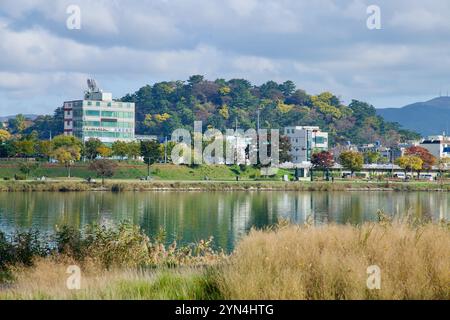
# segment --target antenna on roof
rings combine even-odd
[[[95,80],[93,79],[87,79],[87,83],[89,91],[90,92],[98,92],[98,87]]]

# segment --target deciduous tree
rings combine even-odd
[[[99,155],[103,158],[107,158],[111,156],[113,152],[112,152],[111,148],[108,147],[102,144],[102,145],[97,148],[97,151]]]
[[[92,160],[96,158],[99,154],[99,153],[98,149],[103,146],[103,143],[98,139],[94,138],[90,138],[89,140],[85,142],[84,153],[85,156],[90,160]]]
[[[53,151],[52,156],[54,158],[60,163],[64,165],[67,168],[68,172],[68,178],[72,177],[71,176],[71,165],[72,165],[74,161],[78,161],[80,159],[81,155],[81,149],[80,147],[75,145],[75,146],[68,147],[70,146],[62,146],[58,148]]]
[[[93,171],[95,172],[97,176],[102,178],[102,184],[104,184],[104,182],[105,178],[109,178],[113,176],[117,167],[117,165],[114,161],[106,159],[97,159],[99,160],[92,161],[89,165],[89,170]]]
[[[11,134],[6,130],[2,129],[0,129],[0,143],[4,142],[10,139],[11,138]]]
[[[419,174],[421,170],[430,170],[437,160],[428,150],[422,147],[417,146],[413,146],[408,148],[405,150],[405,155],[414,156],[419,157],[422,161],[423,163],[421,168],[417,169],[416,169]]]
[[[350,171],[351,171],[351,175],[353,176],[354,172],[362,170],[363,166],[364,158],[363,160],[363,155],[358,152],[354,151],[345,151],[340,154],[340,155],[339,159],[342,166],[346,169]]]
[[[161,152],[159,147],[159,143],[156,141],[153,140],[149,141],[141,141],[140,147],[141,153],[142,158],[143,157],[144,161],[147,165],[147,169],[148,177],[150,177],[150,166],[156,162],[161,156]]]
[[[411,155],[407,155],[401,157],[397,159],[395,163],[401,167],[405,172],[405,177],[408,170],[412,173],[414,171],[421,170],[423,163],[422,159],[420,157]]]

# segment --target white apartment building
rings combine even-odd
[[[84,100],[68,101],[64,103],[64,133],[67,135],[73,135],[81,139],[82,141],[86,141],[92,138],[96,138],[108,145],[110,145],[117,140],[130,142],[135,140],[135,103],[116,101],[112,100],[112,94],[101,91],[96,85],[94,80],[88,80],[89,90],[85,92]]]
[[[438,159],[450,157],[450,137],[448,137],[444,135],[439,135],[441,136],[430,136],[422,141],[419,146],[424,148],[426,149]]]
[[[313,126],[295,126],[291,127],[285,127],[284,131],[284,135],[288,137],[292,147],[290,153],[292,157],[292,162],[298,164],[310,161],[312,154],[316,152],[327,151],[328,149],[328,133],[324,132],[321,132],[319,127]]]

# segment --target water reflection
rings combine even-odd
[[[437,220],[448,217],[450,209],[450,195],[446,193],[414,192],[283,192],[236,192],[222,193],[144,192],[111,193],[92,192],[88,193],[0,193],[0,230],[8,232],[18,228],[23,229],[32,227],[48,232],[53,232],[55,225],[68,225],[79,227],[92,222],[106,223],[127,220],[139,225],[150,235],[156,234],[160,227],[164,227],[168,235],[168,243],[175,239],[187,243],[214,236],[216,245],[232,250],[235,241],[253,227],[260,228],[274,224],[280,217],[302,224],[310,215],[317,224],[332,222],[356,224],[376,219],[376,212],[380,209],[394,215],[403,215],[408,212],[416,216]]]

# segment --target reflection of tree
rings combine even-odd
[[[361,195],[354,193],[352,193],[346,197],[348,197],[348,202],[341,208],[342,212],[342,218],[340,219],[341,223],[345,224],[349,223],[354,224],[359,224],[363,222],[362,215],[364,212],[364,210],[369,210],[369,206],[367,204],[363,207],[361,200]]]
[[[436,222],[439,218],[448,217],[450,197],[444,193],[413,192],[409,193],[369,192],[287,192],[197,192],[193,193],[183,192],[133,192],[113,193],[105,192],[49,193],[0,193],[0,229],[11,231],[17,227],[24,228],[36,227],[45,232],[53,231],[55,225],[68,225],[80,227],[93,222],[117,222],[125,220],[138,224],[150,235],[155,235],[161,226],[167,230],[167,243],[177,239],[184,244],[204,239],[214,235],[214,244],[223,248],[231,249],[238,236],[245,234],[251,227],[261,228],[276,223],[279,217],[287,218],[294,222],[303,223],[308,216],[315,214],[318,221],[327,220],[342,223],[360,223],[368,219],[375,219],[375,214],[378,208],[401,217],[409,210],[416,217],[433,218]]]
[[[271,213],[272,209],[269,204],[270,198],[275,195],[271,193],[267,194],[257,192],[250,194],[250,198],[248,199],[250,203],[251,211],[251,216],[250,225],[246,226],[248,231],[252,226],[259,229],[270,224],[274,222],[274,221],[270,219],[269,214]]]

